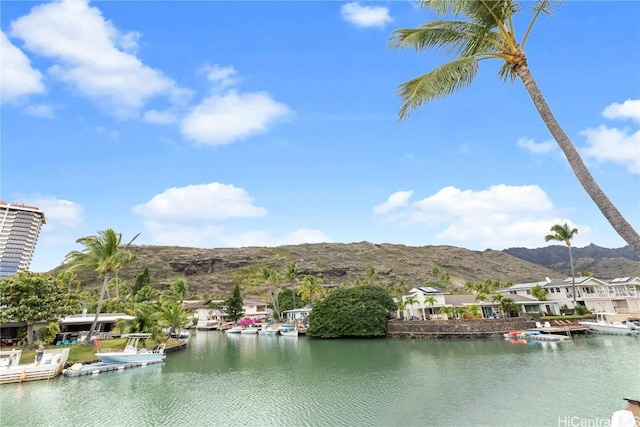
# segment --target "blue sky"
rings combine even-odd
[[[452,245],[475,250],[546,246],[544,238],[553,224],[568,222],[579,229],[574,245],[625,246],[583,190],[540,119],[520,81],[505,85],[497,78],[498,62],[485,62],[473,86],[416,110],[406,121],[398,121],[397,85],[432,69],[447,59],[439,54],[390,50],[387,42],[393,30],[417,26],[434,17],[411,2],[90,2],[71,0],[51,3],[1,2],[1,200],[38,206],[48,216],[30,269],[43,272],[60,264],[68,251],[80,248],[74,240],[110,227],[123,234],[125,241],[140,232],[138,243],[212,248],[326,242],[370,242],[421,245]],[[578,148],[597,182],[637,230],[640,223],[640,2],[587,2],[569,1],[559,8],[553,19],[540,18],[527,46],[530,69],[562,126]]]

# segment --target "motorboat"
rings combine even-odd
[[[136,333],[134,334],[129,334],[124,350],[118,351],[98,351],[95,355],[102,363],[127,363],[134,362],[138,363],[145,362],[156,362],[164,360],[166,356],[163,343],[151,350],[139,347],[140,342],[150,338],[151,334],[143,333]]]
[[[237,325],[225,330],[226,333],[231,334],[241,333],[244,328],[241,326]]]
[[[632,330],[639,331],[640,333],[640,321],[638,320],[627,320],[625,324],[627,328],[628,328]]]
[[[259,330],[258,334],[261,335],[275,336],[278,332],[278,328],[274,327],[273,324],[266,324]]]
[[[636,334],[640,332],[635,330],[620,322],[610,322],[606,320],[606,315],[612,315],[616,313],[597,312],[595,321],[579,321],[578,323],[589,328],[590,331],[607,334],[620,335],[627,335]]]
[[[18,349],[14,349],[6,351],[0,351],[0,384],[17,383],[28,381],[50,379],[55,377],[61,373],[68,358],[69,354],[69,348],[56,349],[44,350],[42,357],[39,362],[35,360],[31,363],[19,363],[21,356],[22,350]]]
[[[260,329],[259,327],[253,326],[249,326],[242,328],[242,329],[240,333],[244,335],[257,335]]]
[[[279,334],[284,337],[298,337],[298,329],[296,325],[288,324],[284,324],[279,327]]]

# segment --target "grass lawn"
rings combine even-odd
[[[62,346],[48,345],[44,347],[47,349],[66,348],[70,348],[68,363],[80,362],[84,363],[98,360],[95,355],[97,350],[114,351],[123,350],[127,342],[127,338],[116,338],[118,339],[102,340],[99,341],[99,347],[89,345],[77,344],[69,346]],[[20,363],[32,363],[35,359],[35,349],[23,349],[21,356]],[[166,348],[174,347],[182,344],[182,341],[175,339],[170,339],[166,344]],[[157,344],[149,340],[145,343],[147,349],[151,349]],[[5,347],[0,350],[11,350],[11,347]]]

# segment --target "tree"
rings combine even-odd
[[[243,314],[243,301],[240,290],[240,286],[236,283],[234,287],[233,293],[231,297],[224,302],[227,308],[226,311],[229,316],[234,322],[238,320]]]
[[[17,275],[0,280],[0,323],[15,322],[25,322],[27,331],[27,347],[34,348],[35,340],[34,323],[42,321],[55,321],[59,318],[77,311],[79,307],[74,298],[69,298],[65,284],[60,284],[51,275],[28,272],[19,272]]]
[[[513,0],[421,0],[421,6],[441,16],[453,15],[456,20],[433,20],[416,29],[397,29],[390,39],[390,46],[401,49],[411,47],[419,51],[430,49],[443,51],[458,56],[452,61],[444,64],[423,75],[400,85],[399,94],[403,102],[399,115],[400,119],[405,119],[409,112],[435,99],[445,97],[472,83],[478,71],[480,60],[497,59],[503,63],[498,74],[505,81],[515,81],[517,76],[522,81],[544,123],[563,152],[579,182],[618,234],[640,255],[640,236],[622,215],[601,189],[582,160],[577,150],[552,113],[529,69],[525,49],[531,30],[541,14],[552,16],[554,2],[550,0],[538,0],[532,8],[533,16],[526,29],[521,40],[517,41],[514,23],[516,16],[522,9],[521,3]]]
[[[448,319],[449,318],[452,316],[453,312],[453,307],[451,306],[444,306],[440,308],[440,313],[446,315]]]
[[[185,309],[182,303],[174,302],[176,301],[169,301],[169,302],[162,304],[160,309],[161,313],[160,318],[160,324],[168,328],[169,332],[164,340],[166,341],[174,334],[188,324],[189,320],[189,314]]]
[[[552,240],[564,242],[568,248],[570,264],[572,284],[572,291],[574,308],[577,306],[576,297],[575,276],[571,242],[572,238],[578,233],[578,229],[574,228],[573,229],[566,223],[563,225],[557,224],[553,225],[550,230],[554,233],[545,236],[545,241],[548,242]]]
[[[504,314],[508,314],[510,318],[511,317],[511,313],[515,311],[519,311],[519,307],[512,298],[508,298],[504,297],[506,298],[501,298],[499,304],[501,310]]]
[[[547,290],[539,284],[534,286],[531,289],[531,295],[541,301],[546,301],[547,299]]]
[[[169,289],[163,292],[161,296],[161,300],[163,304],[176,303],[182,304],[185,299],[187,295],[187,285],[183,279],[179,279],[172,283]]]
[[[132,294],[134,295],[142,288],[147,285],[150,285],[151,283],[150,275],[148,267],[145,267],[145,268],[142,273],[137,276],[136,279],[135,283],[132,290]]]
[[[122,233],[116,233],[113,229],[98,231],[98,236],[86,236],[75,241],[85,247],[82,251],[72,251],[65,257],[64,264],[73,264],[72,268],[83,267],[90,268],[98,273],[98,277],[104,277],[102,286],[94,319],[91,326],[88,334],[85,340],[85,344],[89,343],[96,328],[100,311],[101,310],[110,275],[125,265],[133,261],[136,257],[129,249],[132,243],[139,235],[139,233],[134,236],[126,245],[122,246]]]
[[[425,304],[426,303],[429,304],[430,307],[434,307],[433,306],[436,302],[436,301],[435,297],[431,296],[429,296],[424,299]],[[426,316],[425,314],[425,318],[426,320]]]
[[[307,301],[313,305],[314,296],[321,297],[323,294],[324,289],[321,284],[323,280],[317,279],[311,275],[305,275],[303,279],[300,282],[298,289],[298,294],[303,301]]]
[[[309,322],[309,327],[306,334],[312,337],[328,338],[347,337],[377,337],[386,335],[387,322],[391,314],[397,306],[386,289],[379,286],[369,286],[365,285],[338,289],[316,303],[310,315]]]
[[[277,301],[278,301],[278,305],[282,313],[286,311],[294,309],[294,290],[289,288],[284,288],[279,291]]]
[[[410,307],[411,311],[411,318],[412,318],[416,317],[414,316],[413,305],[417,303],[419,303],[418,302],[415,296],[409,296],[405,298],[404,299],[405,306],[407,305]]]
[[[263,267],[261,270],[262,275],[265,282],[269,287],[269,294],[271,299],[272,305],[276,318],[280,319],[281,315],[281,311],[279,305],[278,299],[274,297],[274,291],[272,287],[278,288],[280,281],[280,276],[276,270],[272,268],[268,267]]]

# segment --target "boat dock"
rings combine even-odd
[[[99,362],[83,365],[78,369],[72,369],[74,365],[69,368],[65,368],[62,372],[63,375],[69,377],[76,377],[90,375],[95,375],[106,372],[121,371],[125,369],[137,367],[143,367],[148,365],[162,362],[162,360],[156,360],[158,361],[140,362],[116,363],[107,363]]]

